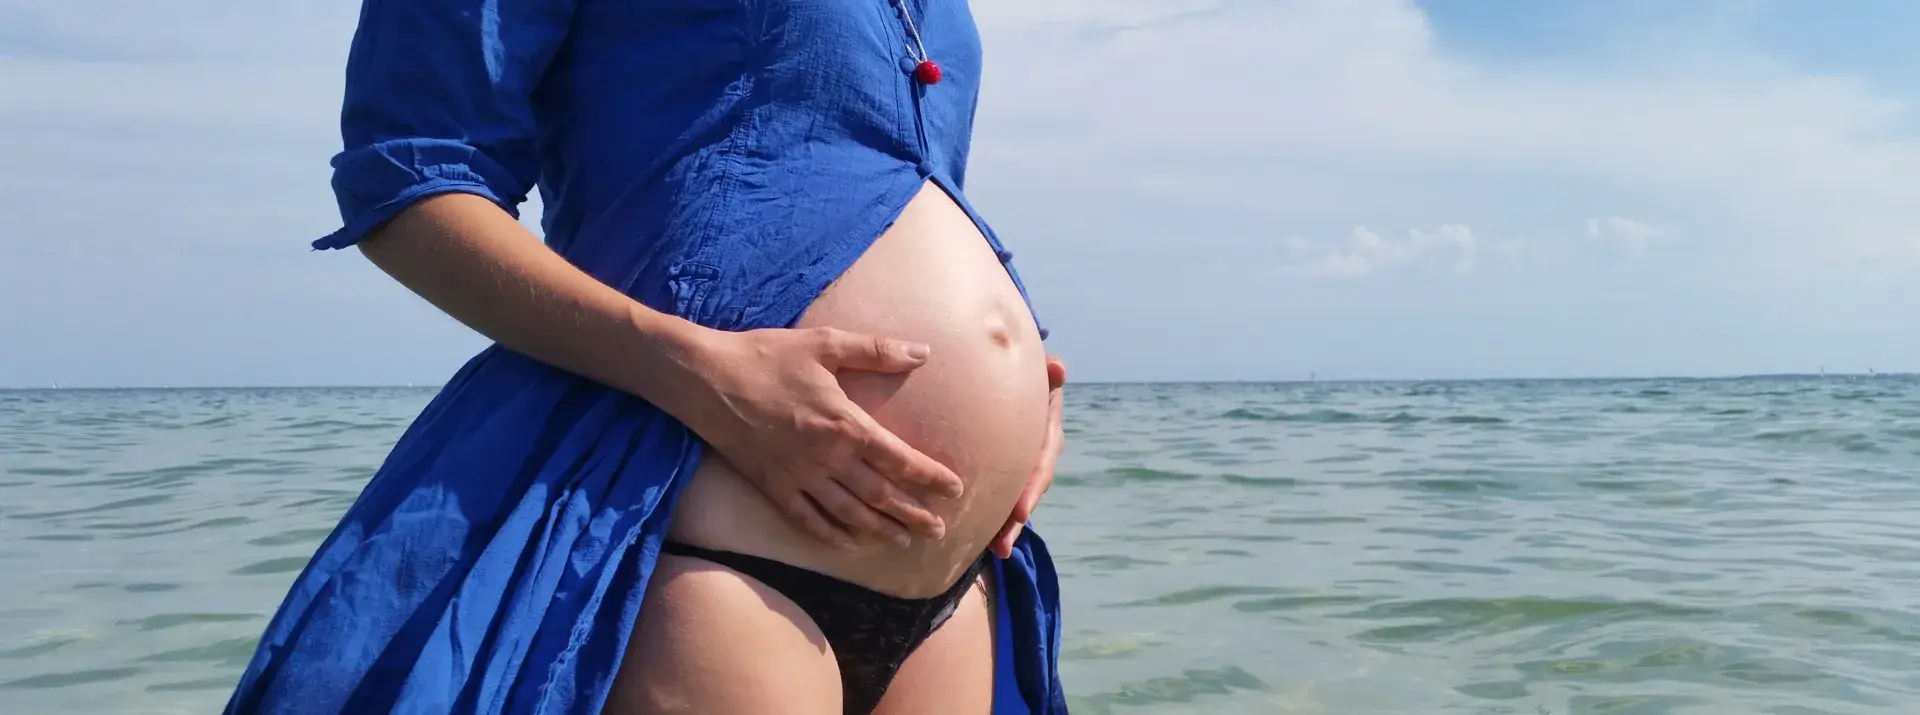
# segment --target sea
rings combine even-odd
[[[1071,385],[1067,397],[1068,449],[1035,522],[1057,558],[1065,609],[1060,667],[1075,715],[1194,713],[1725,715],[1903,714],[1920,712],[1920,377],[1790,376],[1770,379]],[[217,713],[284,590],[431,393],[430,389],[57,390],[0,392],[0,713]]]

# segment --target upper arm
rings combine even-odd
[[[333,187],[344,227],[314,244],[318,249],[351,246],[415,201],[441,193],[464,192],[485,196],[512,213],[533,187],[539,175],[537,136],[531,96],[566,38],[575,0],[365,0],[349,53],[341,121],[344,150],[333,158]]]

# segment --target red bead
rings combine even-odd
[[[942,70],[937,64],[930,60],[923,60],[915,66],[913,75],[917,82],[928,85],[938,84],[942,78]]]

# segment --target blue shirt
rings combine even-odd
[[[314,244],[321,249],[350,246],[415,201],[451,191],[486,196],[511,212],[538,186],[547,242],[582,269],[649,306],[718,329],[786,327],[878,237],[925,182],[934,181],[966,210],[1012,274],[1009,253],[964,197],[966,160],[982,68],[979,39],[964,0],[906,0],[914,29],[945,77],[933,86],[914,82],[915,35],[891,0],[366,0],[350,53],[334,181],[344,227]],[[420,415],[291,588],[229,703],[228,713],[592,713],[604,702],[630,634],[678,493],[701,459],[704,446],[685,426],[646,402],[494,346],[469,361]],[[1065,713],[1056,667],[1060,633],[1057,578],[1043,541],[1029,528],[1010,559],[996,563],[1005,630],[995,691],[996,713]]]

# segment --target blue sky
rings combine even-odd
[[[1905,2],[1530,2],[1350,0],[975,0],[990,62],[968,191],[1006,240],[1076,378],[1089,380],[1711,375],[1782,371],[1920,370],[1920,139],[1920,53],[1901,31],[1920,22],[1920,4]],[[339,0],[0,0],[0,386],[437,383],[484,343],[394,285],[354,253],[310,253],[306,245],[338,220],[327,187],[343,58],[356,7]]]

